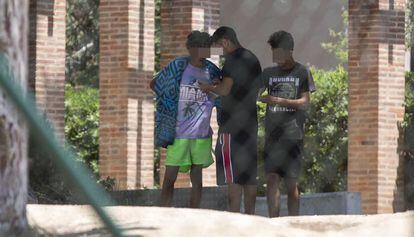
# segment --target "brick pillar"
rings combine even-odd
[[[220,11],[220,0],[163,0],[161,8],[161,28],[162,32],[161,37],[161,67],[165,67],[170,61],[176,57],[181,56],[188,55],[185,45],[187,35],[193,30],[205,31],[211,34],[219,27]],[[215,163],[209,168],[204,170],[203,175],[203,186],[212,186],[216,184],[215,175]],[[189,175],[187,174],[180,174],[176,183],[176,187],[186,187],[190,186]],[[165,149],[162,153],[161,164],[160,179],[162,184],[165,168]],[[217,126],[215,113],[212,114],[212,127],[217,135]],[[214,63],[218,63],[218,57],[213,58]],[[215,144],[215,135],[213,139]]]
[[[398,148],[399,131],[397,125],[403,118],[404,82],[404,56],[405,0],[373,0],[367,1],[349,0],[349,149],[348,172],[348,190],[354,192],[360,192],[362,196],[362,204],[363,212],[368,214],[375,213],[387,213],[395,211],[399,211],[403,208],[400,175],[399,171],[402,165],[399,161]]]
[[[65,59],[66,55],[65,51],[66,37],[65,32],[66,24],[65,20],[66,4],[66,0],[30,0],[29,21],[30,19],[29,44],[29,85],[35,94],[36,101],[40,109],[44,111],[59,135],[63,137],[64,131],[64,94],[65,72]]]
[[[154,123],[154,112],[153,95],[148,85],[153,76],[154,70],[154,19],[155,9],[153,0],[121,0],[117,1],[101,0],[100,5],[100,162],[100,173],[102,178],[111,177],[116,179],[116,189],[133,189],[153,186],[153,169],[154,147],[153,143]]]

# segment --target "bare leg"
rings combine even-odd
[[[202,166],[200,165],[193,165],[191,168],[190,176],[192,185],[191,194],[190,207],[193,208],[199,208],[200,206],[201,199],[202,193]]]
[[[267,200],[269,217],[271,218],[275,217],[279,217],[280,213],[280,192],[279,188],[280,182],[281,179],[279,175],[275,173],[270,173],[266,175],[267,185]]]
[[[172,205],[172,201],[174,189],[174,184],[176,180],[179,169],[179,167],[177,166],[166,166],[166,170],[163,183],[161,195],[161,206],[166,207],[171,207]]]
[[[241,199],[242,195],[242,186],[238,184],[229,184],[228,187],[228,192],[229,210],[231,212],[240,212]]]
[[[255,207],[257,192],[257,185],[245,185],[243,186],[244,194],[244,203],[245,213],[250,215],[254,215],[255,213]]]
[[[299,214],[299,195],[297,179],[295,178],[285,178],[285,181],[288,192],[288,208],[289,216],[298,216]]]

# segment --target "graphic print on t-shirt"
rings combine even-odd
[[[196,119],[202,115],[203,111],[203,103],[207,102],[209,99],[206,93],[202,92],[200,88],[197,85],[197,83],[195,79],[194,81],[187,85],[181,85],[180,88],[180,102],[184,104],[184,106],[181,111],[183,116],[179,118],[179,122],[187,121]]]
[[[180,94],[178,106],[178,110],[176,132],[176,138],[189,138],[187,139],[206,138],[211,136],[210,119],[214,102],[214,98],[203,92],[201,90],[199,86],[199,82],[202,81],[206,83],[210,83],[210,77],[208,71],[202,68],[198,68],[191,65],[188,65],[183,74],[180,86]]]
[[[299,78],[295,77],[271,77],[269,80],[269,94],[272,96],[287,99],[296,99],[298,94],[300,81]],[[297,110],[293,108],[289,108],[277,105],[273,105],[275,106],[269,106],[269,110],[272,112],[294,112]]]

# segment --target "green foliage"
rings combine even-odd
[[[400,138],[401,155],[405,158],[404,165],[404,184],[405,188],[404,193],[405,195],[406,205],[409,210],[414,210],[414,141],[414,77],[414,72],[406,72],[405,89],[405,99],[404,103],[405,109],[404,119],[401,127],[400,128],[400,133],[404,139],[402,141]]]
[[[99,134],[99,94],[98,89],[90,87],[73,88],[70,84],[65,87],[65,136],[68,143],[66,148],[71,150],[76,154],[78,161],[86,164],[92,172],[94,177],[98,178]],[[53,164],[51,155],[47,153],[37,141],[36,137],[31,134],[30,139],[29,153],[30,161],[30,181],[31,193],[38,199],[39,203],[55,204],[68,203],[77,203],[83,200],[70,181],[63,176],[61,171]],[[115,180],[109,177],[98,181],[106,190],[112,190],[115,185]]]
[[[161,5],[162,1],[160,0],[155,0],[155,36],[154,40],[155,46],[155,69],[154,73],[157,74],[161,69],[160,59],[161,55]],[[155,187],[159,187],[160,185],[160,168],[161,152],[161,148],[155,148],[154,151],[154,183]]]
[[[98,87],[99,83],[99,0],[67,0],[66,31],[66,79],[72,86],[83,85]]]
[[[406,33],[406,37],[407,47],[412,48],[414,45],[414,0],[408,0],[407,3],[407,9],[406,7],[407,14]]]
[[[403,151],[403,155],[405,159],[405,178],[404,182],[405,186],[405,192],[406,204],[409,209],[414,210],[414,141],[414,77],[414,73],[409,71],[406,75],[405,98],[405,112],[404,119],[401,129],[404,135]],[[414,60],[413,56],[414,40],[414,0],[407,0],[407,12],[406,37],[406,46],[411,49],[411,60]]]
[[[347,128],[348,116],[348,73],[346,68],[348,61],[348,11],[344,10],[342,14],[343,20],[343,31],[337,32],[330,30],[330,34],[332,38],[331,42],[321,44],[322,48],[335,55],[339,61],[339,65],[335,69],[326,71],[313,68],[312,72],[316,85],[317,91],[311,95],[311,105],[308,113],[308,117],[305,127],[305,159],[303,163],[303,173],[300,180],[300,184],[302,192],[323,192],[346,191],[347,172],[348,140]]]
[[[332,38],[332,42],[323,43],[321,44],[322,48],[326,49],[329,52],[335,55],[338,60],[339,60],[341,65],[347,65],[348,61],[348,42],[347,31],[349,19],[348,11],[344,10],[342,14],[343,21],[342,26],[343,26],[343,30],[338,32],[336,32],[330,28],[329,33]]]
[[[257,102],[258,110],[258,164],[258,195],[261,196],[265,196],[266,188],[266,180],[264,170],[264,157],[265,135],[265,127],[264,123],[266,112],[266,104],[261,102]],[[261,95],[266,95],[268,91],[266,91]]]
[[[303,163],[304,173],[301,177],[300,181],[303,192],[325,192],[342,191],[346,190],[347,158],[348,154],[347,149],[348,143],[347,132],[348,110],[348,73],[342,66],[338,66],[336,70],[328,71],[312,69],[317,91],[311,95],[311,107],[308,114],[308,120],[305,126],[306,135],[305,138],[305,159]]]
[[[403,152],[405,152],[406,158],[414,158],[414,101],[414,72],[406,72],[405,83],[405,99],[404,104],[405,110],[404,119],[401,125],[401,131],[404,132],[404,138],[405,138],[403,146]]]
[[[161,70],[160,65],[160,60],[161,36],[161,0],[155,0],[155,36],[154,40],[155,46],[155,73],[157,73]]]
[[[66,138],[71,147],[76,153],[81,162],[86,163],[91,169],[95,175],[98,175],[99,140],[99,93],[97,89],[89,87],[79,88],[74,88],[69,85],[66,86],[65,101],[65,132]]]
[[[115,188],[116,182],[115,178],[107,177],[108,178],[98,180],[98,184],[100,184],[105,190],[109,191],[113,191]]]
[[[412,72],[407,72],[406,74],[405,87],[405,102],[404,100],[405,111],[403,124],[403,127],[407,127],[412,125],[414,121],[414,116],[413,118],[414,112],[414,73]]]
[[[29,132],[29,187],[30,185],[29,195],[37,199],[37,202],[41,204],[48,203],[48,204],[67,203],[71,198],[73,196],[67,183],[64,179],[62,173],[52,161],[53,157],[49,154],[39,142],[35,134]],[[51,129],[52,125],[48,123]],[[46,115],[44,120],[47,120]]]

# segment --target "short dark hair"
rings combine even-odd
[[[226,39],[237,45],[240,45],[235,31],[231,27],[223,26],[221,27],[219,27],[214,33],[212,37],[212,42],[216,42],[222,39]]]
[[[294,48],[294,40],[292,35],[288,32],[282,30],[274,33],[270,36],[268,42],[272,48],[280,48],[288,50],[293,50]]]
[[[211,46],[211,38],[209,34],[205,32],[196,31],[192,31],[187,37],[187,39],[186,44],[187,48],[207,48]]]

